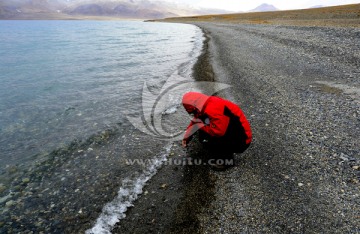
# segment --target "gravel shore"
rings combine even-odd
[[[204,44],[203,52],[194,67],[194,78],[199,81],[217,81],[233,86],[217,94],[238,104],[243,110],[252,125],[254,141],[245,153],[235,156],[235,167],[222,172],[214,171],[203,165],[164,165],[144,188],[141,196],[127,212],[126,217],[116,225],[112,233],[340,233],[360,233],[360,156],[359,152],[360,114],[360,28],[346,28],[314,27],[205,23],[194,23],[203,30],[207,39]],[[52,163],[44,164],[44,170],[31,172],[32,177],[18,178],[14,197],[5,201],[0,222],[0,230],[10,233],[49,233],[82,233],[93,225],[104,204],[110,201],[116,194],[121,182],[123,161],[116,160],[114,152],[119,152],[122,146],[129,143],[115,136],[130,135],[139,139],[130,150],[123,153],[125,158],[131,155],[154,155],[151,151],[159,148],[155,140],[142,140],[143,134],[131,128],[126,134],[107,131],[83,144],[75,144],[66,151],[54,152]],[[169,157],[181,159],[187,157],[205,159],[208,154],[195,138],[187,149],[183,149],[178,141],[173,144]],[[96,152],[105,149],[110,152],[107,158],[98,158]],[[97,175],[105,167],[108,173]],[[67,162],[63,161],[63,153],[68,156]],[[44,175],[48,175],[49,180],[43,181]],[[141,170],[134,166],[133,171]],[[54,174],[48,174],[56,168]],[[87,175],[90,170],[95,172]]]
[[[250,148],[244,153],[235,157],[236,166],[224,172],[211,171],[207,166],[197,166],[163,167],[144,189],[154,192],[140,198],[129,212],[127,217],[119,223],[113,233],[123,233],[130,230],[135,233],[150,231],[156,233],[354,233],[360,233],[359,141],[360,129],[359,123],[360,97],[359,90],[360,40],[359,42],[360,29],[281,26],[216,24],[212,23],[194,23],[203,29],[209,40],[204,46],[204,51],[194,69],[194,75],[197,80],[217,81],[231,84],[232,88],[218,94],[239,104],[249,119],[253,129],[254,139]],[[185,157],[206,158],[206,153],[195,140],[186,152],[179,146],[173,147],[173,154]],[[169,189],[161,189],[161,183],[167,184]]]
[[[199,27],[203,28],[211,39],[209,48],[216,81],[225,82],[233,86],[221,95],[237,103],[242,107],[253,128],[254,140],[252,145],[244,154],[236,156],[236,167],[224,172],[211,172],[215,177],[215,198],[209,207],[199,216],[201,233],[360,233],[359,144],[360,127],[359,123],[360,79],[360,29],[282,26],[214,24],[208,23],[196,23]]]

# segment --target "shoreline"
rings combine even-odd
[[[200,165],[187,165],[183,166],[169,165],[164,165],[152,178],[144,188],[144,192],[139,199],[134,202],[134,206],[127,211],[126,217],[119,222],[112,231],[112,233],[124,233],[128,232],[137,233],[144,233],[148,232],[161,233],[201,233],[201,229],[199,215],[205,208],[209,206],[214,197],[213,189],[216,178],[212,175],[208,166]],[[202,51],[192,69],[195,81],[214,81],[215,79],[213,70],[210,61],[209,48],[209,38],[206,32],[201,28],[205,39],[203,43]],[[181,158],[189,157],[202,159],[204,156],[201,144],[194,139],[191,144],[187,149],[183,149],[180,142],[174,143],[170,156]]]
[[[360,207],[356,201],[359,191],[358,186],[360,175],[358,166],[360,162],[356,155],[356,134],[356,117],[354,113],[352,100],[347,98],[346,93],[316,86],[316,80],[330,80],[345,83],[351,88],[356,82],[356,58],[352,54],[351,43],[345,45],[338,43],[348,53],[339,55],[330,47],[316,47],[310,43],[324,40],[320,36],[330,34],[331,40],[343,37],[342,33],[352,36],[357,31],[316,28],[310,29],[276,26],[252,25],[222,25],[207,23],[194,23],[202,30],[205,37],[201,52],[192,70],[195,81],[220,81],[230,84],[234,87],[221,93],[231,100],[239,103],[252,125],[254,136],[254,143],[244,154],[235,156],[235,167],[223,172],[212,172],[208,166],[188,166],[163,165],[143,189],[143,193],[126,212],[126,217],[115,226],[111,233],[242,233],[276,232],[281,233],[302,233],[308,231],[332,233],[337,230],[345,232],[349,232],[360,226],[356,214]],[[169,157],[183,158],[187,156],[194,158],[202,158],[206,157],[200,143],[194,138],[189,148],[183,149],[178,141],[174,143]],[[93,215],[90,210],[81,210],[80,216]],[[119,186],[112,186],[114,190],[110,196],[114,197]],[[350,75],[345,79],[342,71],[348,70]],[[342,110],[340,117],[332,110]],[[333,131],[338,128],[344,129],[343,133]],[[84,217],[82,221],[89,224],[89,218]],[[347,144],[343,145],[342,139],[347,139]],[[297,38],[292,37],[299,30]],[[341,123],[354,124],[348,126]],[[340,67],[339,71],[333,67]]]
[[[347,87],[356,87],[359,68],[356,67],[356,56],[352,56],[351,45],[338,44],[347,53],[338,55],[337,50],[330,47],[315,47],[311,43],[318,40],[322,42],[317,32],[321,31],[322,35],[330,35],[332,40],[345,37],[340,33],[345,32],[352,36],[356,31],[311,28],[307,29],[279,26],[274,31],[273,26],[255,25],[223,25],[194,23],[203,31],[206,39],[192,71],[197,81],[222,81],[230,84],[234,87],[222,94],[240,104],[254,128],[254,144],[242,155],[235,158],[236,167],[223,172],[212,172],[208,166],[191,166],[163,165],[143,189],[143,193],[126,212],[126,217],[115,226],[111,233],[219,233],[248,233],[271,232],[286,233],[323,232],[328,233],[357,231],[360,219],[356,214],[359,210],[359,181],[360,177],[357,138],[357,124],[356,100],[344,92],[331,86],[331,82],[346,83]],[[201,158],[207,156],[195,138],[188,149],[183,149],[178,141],[174,143],[169,157],[180,158],[186,157]],[[91,210],[79,209],[80,224],[89,225],[87,214],[94,215]],[[116,177],[109,176],[114,180],[110,183],[106,177],[102,178],[106,183],[111,184],[113,191],[105,196],[116,196]],[[85,150],[92,151],[100,146],[86,145]],[[76,225],[79,221],[69,219],[68,224]],[[294,30],[300,30],[296,38],[292,37]],[[67,211],[58,209],[53,212],[63,213]],[[320,78],[324,83],[316,83]],[[278,29],[283,34],[276,34]],[[143,152],[140,148],[138,154]]]
[[[113,201],[118,195],[124,180],[136,178],[144,169],[142,164],[127,164],[128,159],[137,158],[151,161],[163,144],[156,138],[146,135],[137,129],[121,113],[117,122],[108,126],[109,130],[105,130],[95,134],[88,138],[84,137],[84,141],[73,141],[69,144],[50,152],[49,158],[32,169],[27,170],[20,174],[13,182],[15,188],[10,190],[12,196],[4,196],[1,200],[3,207],[0,222],[0,231],[11,232],[15,233],[24,231],[63,232],[83,232],[91,228],[106,204]],[[201,31],[197,29],[194,35],[198,40],[194,49],[188,52],[193,56],[186,60],[192,65],[178,64],[179,72],[190,72],[201,51],[202,43]],[[169,183],[161,182],[153,188],[164,190],[168,188]],[[0,185],[1,192],[8,193],[7,187]],[[15,174],[15,169],[10,168],[9,173]],[[173,201],[165,201],[164,207]],[[141,86],[137,86],[140,94]],[[174,54],[171,50],[168,54]],[[175,173],[177,168],[173,166]],[[190,32],[194,31],[192,26]],[[144,60],[146,64],[150,61]],[[176,186],[181,186],[178,182]]]

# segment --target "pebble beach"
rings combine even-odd
[[[204,166],[163,167],[146,188],[159,195],[145,195],[137,201],[144,206],[136,206],[118,226],[116,230],[133,230],[136,234],[148,229],[154,232],[191,233],[358,233],[360,229],[359,142],[357,137],[360,133],[359,118],[359,67],[360,29],[355,27],[317,27],[193,22],[201,28],[208,39],[205,44],[203,53],[194,68],[194,75],[199,80],[211,80],[231,84],[231,88],[217,94],[239,104],[249,119],[253,129],[254,137],[252,145],[245,153],[235,156],[235,167],[222,172],[213,171]],[[195,140],[186,151],[179,146],[174,148],[174,155],[189,157],[206,157],[206,152]],[[171,210],[165,209],[167,195],[171,196]],[[130,225],[127,220],[136,220],[138,225]],[[142,209],[147,211],[142,215],[137,212]],[[161,188],[161,184],[168,184],[167,189]]]
[[[223,171],[214,171],[208,165],[167,164],[158,167],[137,194],[119,222],[110,228],[112,233],[360,233],[360,154],[358,137],[360,133],[360,28],[355,26],[359,22],[352,19],[350,25],[343,24],[335,26],[325,25],[254,24],[229,22],[178,21],[195,25],[203,31],[204,39],[202,51],[193,67],[193,76],[196,81],[213,81],[227,84],[231,87],[215,94],[238,104],[247,116],[253,131],[253,143],[244,153],[235,155],[235,166]],[[125,172],[142,171],[141,165],[125,165],[115,152],[122,152],[123,157],[130,158],[134,155],[141,155],[148,159],[164,146],[156,138],[150,139],[123,120],[118,128],[106,130],[84,142],[73,142],[68,149],[53,151],[48,163],[41,164],[41,170],[29,171],[29,176],[16,180],[15,187],[16,196],[3,198],[3,218],[0,222],[0,229],[9,233],[79,233],[90,232],[106,203],[118,196],[118,190],[122,185],[120,179],[128,176]],[[189,158],[206,160],[210,153],[194,138],[186,149],[181,147],[181,142],[172,142],[163,155],[168,161]],[[109,152],[107,157],[98,158],[99,152]],[[137,141],[131,141],[121,136],[126,136]],[[0,186],[0,191],[4,192],[7,188]],[[126,125],[126,130],[119,128]]]

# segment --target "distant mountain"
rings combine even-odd
[[[250,12],[260,12],[272,11],[276,11],[280,10],[278,9],[274,6],[269,4],[263,3],[265,4],[262,4],[255,8],[249,11]]]
[[[12,19],[23,18],[22,16],[26,15],[27,16],[35,14],[43,14],[48,13],[59,12],[58,10],[66,7],[66,5],[62,3],[57,0],[53,0],[50,4],[47,0],[1,0],[0,5],[0,19]]]
[[[316,5],[311,7],[308,9],[317,8],[322,8],[327,6],[321,5]]]
[[[188,16],[210,14],[219,14],[230,13],[222,10],[206,9],[197,9],[187,6],[174,3],[157,1],[155,0],[50,0],[1,0],[0,5],[0,19],[25,19],[44,18],[48,17],[53,18],[71,18],[81,16],[101,16],[121,18],[152,19],[180,16]]]

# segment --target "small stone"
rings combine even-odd
[[[41,227],[42,226],[42,222],[40,221],[38,222],[36,222],[35,225],[37,227]]]
[[[301,187],[305,184],[302,183],[298,183],[298,186]]]
[[[245,215],[245,214],[243,210],[240,210],[236,212],[237,216],[240,217],[244,217]]]
[[[145,190],[144,195],[147,195],[148,193],[148,191],[146,191]]]
[[[11,166],[8,170],[9,173],[12,174],[16,173],[18,170],[19,169],[15,166]]]
[[[16,185],[18,186],[14,186],[12,189],[12,190],[17,192],[20,191],[21,187],[20,185]]]
[[[289,179],[291,178],[287,175],[285,175],[284,177],[285,179]]]
[[[2,184],[0,184],[0,193],[1,193],[6,190],[6,187]]]
[[[16,203],[12,200],[8,201],[7,201],[5,205],[7,207],[8,207],[12,206]]]
[[[29,178],[25,178],[21,181],[24,183],[29,183],[30,181],[30,179]]]
[[[359,166],[354,166],[352,167],[354,170],[358,170],[359,168]]]
[[[169,186],[166,184],[162,184],[160,187],[160,188],[165,189]]]
[[[340,155],[340,159],[342,159],[344,161],[349,161],[349,160],[348,156],[342,153]]]

